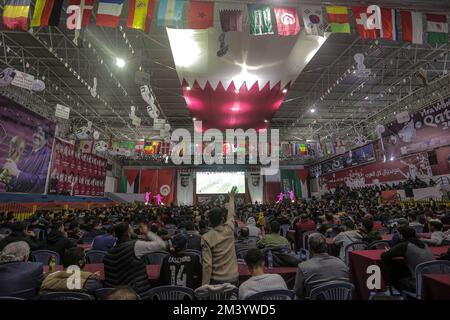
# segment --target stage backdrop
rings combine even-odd
[[[432,149],[443,146],[450,145],[450,97],[449,97],[411,114],[404,112],[397,114],[397,120],[385,126],[380,143],[382,151],[388,160],[392,156],[396,157],[400,156]]]
[[[106,174],[107,160],[99,156],[84,152],[73,144],[57,138],[55,144],[55,149],[53,154],[48,194],[84,195],[93,196],[103,196]]]
[[[41,116],[4,97],[0,97],[0,192],[40,193],[44,193],[48,172],[55,130],[55,124]]]
[[[171,204],[173,200],[174,191],[175,169],[142,169],[140,176],[140,193],[151,192],[151,196],[154,197],[160,193],[163,198],[163,203],[167,205]]]

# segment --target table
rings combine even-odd
[[[283,277],[288,287],[288,288],[292,289],[295,283],[295,280],[297,269],[296,267],[275,267],[271,269],[266,269],[266,273],[277,274]],[[146,268],[147,273],[152,286],[157,286],[159,278],[160,272],[160,265],[147,265]],[[103,282],[105,278],[104,271],[104,265],[101,263],[98,264],[86,264],[83,270],[92,273],[97,272],[100,274],[99,279]],[[238,264],[239,279],[240,283],[245,281],[250,278],[250,274],[248,269],[246,265],[242,264]],[[56,271],[60,271],[63,269],[61,264],[56,266]],[[49,273],[49,267],[44,265],[44,273]]]
[[[422,300],[450,300],[450,274],[424,274],[422,278]]]
[[[351,282],[355,284],[355,290],[354,299],[368,299],[370,291],[367,287],[366,282],[369,276],[366,271],[369,266],[376,265],[380,267],[381,271],[381,287],[380,291],[386,291],[386,286],[383,274],[383,270],[381,264],[381,255],[385,250],[356,250],[349,253],[349,274]],[[430,249],[436,258],[442,253],[447,251],[450,246],[442,246],[440,247],[430,247]]]

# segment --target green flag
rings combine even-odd
[[[248,5],[249,16],[250,20],[250,33],[253,35],[259,35],[274,34],[271,15],[271,9],[269,6],[261,5]]]

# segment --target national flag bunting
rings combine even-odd
[[[127,28],[138,29],[148,33],[150,31],[151,19],[154,11],[155,1],[153,0],[130,0],[130,4],[128,13],[127,24]]]
[[[448,24],[446,15],[436,14],[426,14],[427,24],[427,35],[428,43],[433,44],[437,44],[448,43]]]
[[[190,1],[190,6],[189,11],[188,22],[189,28],[194,29],[205,29],[213,27],[214,9],[214,2],[198,1]]]
[[[119,25],[121,13],[122,12],[123,4],[125,0],[100,0],[98,7],[96,18],[96,25],[101,26],[112,27],[116,27]]]
[[[402,37],[403,41],[407,42],[411,42],[415,44],[423,44],[423,22],[422,13],[420,12],[404,11],[400,11],[400,13],[402,24]]]
[[[184,5],[184,0],[160,0],[159,3],[158,13],[157,20],[157,25],[161,27],[165,26],[172,27],[182,27],[182,17]]]
[[[37,0],[35,4],[33,15],[30,26],[32,27],[47,26],[49,25],[49,21],[52,14],[54,4],[55,0]]]
[[[351,33],[350,28],[348,8],[344,6],[327,6],[326,9],[328,20],[328,22],[331,26],[331,33]]]
[[[320,36],[324,36],[325,25],[324,24],[323,11],[321,6],[304,6],[302,9],[302,15],[304,23],[306,34]]]
[[[289,36],[298,34],[300,30],[300,26],[296,7],[274,7],[275,18],[276,16],[278,34],[282,36]]]
[[[54,0],[51,13],[48,24],[50,26],[59,26],[60,22],[62,9],[63,1],[64,0]]]
[[[28,16],[30,8],[30,0],[7,0],[3,8],[3,24],[5,28],[10,29],[21,29],[27,32],[28,28]]]
[[[398,32],[397,13],[395,9],[381,8],[381,16],[382,28],[380,32],[380,36],[385,39],[392,40],[398,40]]]
[[[215,7],[217,14],[215,18],[220,25],[216,25],[217,28],[221,28],[223,32],[243,32],[244,19],[246,7],[245,5],[233,3],[216,3]]]
[[[259,35],[274,34],[272,22],[271,17],[271,9],[269,6],[261,5],[248,5],[249,16],[250,22],[250,33],[253,35]]]
[[[372,39],[376,39],[378,37],[379,31],[376,29],[367,29],[367,18],[368,20],[367,11],[367,7],[363,6],[365,7],[352,7],[352,10],[360,37],[364,39],[368,38]]]
[[[87,27],[91,25],[91,18],[94,4],[94,0],[70,0],[69,3],[71,5],[76,5],[80,7],[80,14],[82,17],[81,26],[82,28]]]

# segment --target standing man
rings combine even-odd
[[[216,207],[209,211],[208,216],[211,229],[202,236],[203,268],[202,284],[216,284],[229,283],[238,286],[238,278],[239,276],[237,264],[237,259],[235,250],[234,235],[235,223],[234,225],[235,203],[235,195],[238,187],[233,186],[229,194],[229,198],[228,211],[225,223],[223,223],[223,212],[220,208]]]

